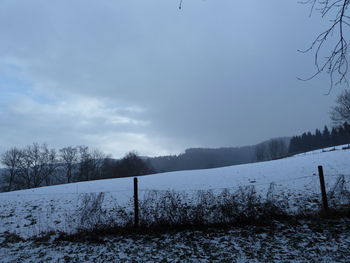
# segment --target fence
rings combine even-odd
[[[42,234],[51,231],[73,233],[81,229],[88,229],[103,226],[126,227],[146,227],[154,225],[199,224],[231,223],[241,220],[259,220],[269,216],[282,216],[286,214],[293,215],[303,212],[316,211],[323,206],[323,209],[337,208],[350,203],[350,195],[348,190],[350,179],[350,174],[324,174],[319,166],[319,175],[312,175],[261,183],[253,182],[249,184],[226,187],[199,189],[144,189],[137,179],[130,180],[131,189],[112,191],[81,193],[77,191],[73,193],[51,193],[1,194],[0,199],[0,232],[10,231],[28,237]],[[297,184],[305,186],[301,189],[290,189]]]

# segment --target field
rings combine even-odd
[[[221,229],[208,229],[204,231],[182,231],[171,233],[147,235],[129,235],[105,237],[97,240],[87,242],[54,241],[46,240],[34,241],[30,240],[21,242],[17,240],[4,242],[0,236],[1,243],[0,250],[1,262],[19,262],[23,263],[54,262],[175,262],[235,262],[239,263],[258,262],[311,262],[318,263],[341,262],[349,262],[350,256],[350,222],[348,218],[340,220],[320,220],[316,222],[303,221],[293,225],[287,225],[279,223],[269,226],[249,226],[237,228]]]
[[[122,208],[132,216],[133,178],[128,178],[75,183],[4,193],[0,194],[0,237],[2,244],[0,254],[7,257],[6,262],[79,262],[83,261],[94,262],[102,262],[110,260],[117,262],[257,262],[348,262],[350,256],[347,248],[350,247],[349,219],[329,219],[316,223],[312,221],[297,222],[291,226],[279,221],[267,226],[244,226],[239,228],[232,226],[226,229],[192,230],[153,234],[104,237],[97,240],[97,244],[89,242],[77,243],[70,240],[53,240],[58,237],[58,232],[62,233],[73,234],[82,228],[81,209],[87,199],[97,197],[100,192],[104,193],[100,209],[103,213],[114,214],[116,207]],[[266,198],[273,185],[275,201],[287,197],[289,213],[297,213],[300,208],[318,211],[321,207],[319,181],[316,166],[323,165],[329,197],[335,196],[338,191],[346,191],[349,184],[350,166],[349,168],[350,152],[339,147],[335,150],[315,151],[279,160],[203,170],[173,172],[139,177],[139,188],[140,202],[148,198],[150,193],[177,193],[193,202],[200,192],[210,193],[214,196],[226,191],[234,192],[238,189],[254,189],[256,195]],[[337,201],[337,205],[348,202],[348,195],[339,195]],[[45,236],[49,232],[53,233],[45,240],[40,242],[29,238]]]

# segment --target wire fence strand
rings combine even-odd
[[[107,194],[111,194],[111,198],[115,198],[115,194],[117,194],[125,199],[123,203],[126,205],[132,201],[133,195],[133,188],[110,191],[95,191],[79,192],[78,186],[77,184],[75,192],[57,193],[25,193],[21,194],[17,193],[4,193],[0,195],[0,200],[5,197],[16,197],[37,196],[41,198],[42,196],[46,196],[49,198],[53,196],[75,196],[76,198],[71,202],[75,202],[75,209],[55,209],[39,210],[33,211],[33,208],[29,211],[15,211],[15,213],[21,215],[25,215],[29,213],[45,214],[56,213],[68,213],[77,212],[79,209],[79,199],[85,195],[92,194],[97,194],[102,193]],[[260,183],[256,182],[252,182],[248,184],[239,184],[238,182],[236,186],[224,187],[195,188],[172,188],[170,187],[166,189],[152,188],[139,188],[139,192],[144,194],[153,191],[163,192],[167,191],[182,192],[186,192],[190,193],[204,191],[213,191],[234,190],[240,188],[238,187],[264,186],[289,182],[293,182],[299,180],[312,179],[304,185],[314,185],[318,190],[318,188],[315,184],[315,180],[318,180],[318,176],[315,174],[311,175],[279,180],[272,180],[274,181]],[[338,174],[325,174],[325,177],[335,177],[339,178],[341,176],[350,177],[350,174],[344,174],[340,173]],[[5,218],[11,216],[12,213],[6,214],[8,215],[1,214],[1,205],[0,208],[0,219]],[[14,199],[12,200],[8,200],[10,203],[15,202],[15,204],[18,200]],[[117,203],[117,199],[115,199],[114,202]],[[56,201],[54,199],[50,201]],[[69,197],[70,201],[72,199]],[[28,202],[32,200],[29,199]]]
[[[261,186],[295,181],[302,180],[309,178],[318,178],[318,175],[314,174],[313,175],[297,177],[293,178],[278,180],[271,180],[273,181],[258,183],[260,182],[252,182],[244,184],[238,183],[234,186],[213,187],[201,188],[175,188],[171,187],[165,188],[143,188],[140,185],[139,192],[156,191],[182,191],[180,192],[187,191],[191,192],[196,191],[210,191],[230,189],[235,189],[238,187]],[[129,197],[133,194],[133,188],[116,190],[100,191],[84,191],[78,192],[78,186],[76,192],[64,192],[60,193],[56,192],[52,193],[46,192],[48,193],[16,193],[6,192],[0,194],[0,198],[6,198],[15,196],[15,197],[38,196],[47,196],[48,198],[52,196],[77,196],[87,194],[98,194],[102,192],[106,194],[111,194],[118,193],[124,196]],[[337,174],[325,174],[324,177],[337,177],[341,176],[350,177],[350,174],[344,174],[341,173]]]

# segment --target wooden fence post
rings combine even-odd
[[[137,228],[139,225],[139,211],[138,194],[138,181],[137,177],[134,177],[134,226]]]
[[[323,168],[322,166],[318,166],[318,170],[320,182],[320,186],[322,195],[323,207],[325,211],[327,211],[329,210],[327,197],[324,178]]]

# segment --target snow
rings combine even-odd
[[[267,190],[271,183],[274,183],[279,190],[295,194],[295,196],[306,195],[313,193],[319,193],[319,181],[317,173],[317,165],[323,165],[328,188],[333,184],[339,175],[345,175],[349,180],[350,170],[349,164],[350,156],[350,150],[342,150],[340,146],[335,151],[324,151],[320,150],[294,156],[285,159],[211,169],[180,171],[149,175],[139,177],[139,185],[140,199],[148,190],[172,190],[190,192],[200,190],[210,190],[219,191],[225,188],[237,188],[241,186],[254,185],[258,191],[263,192]],[[7,231],[14,232],[23,236],[32,236],[46,231],[57,230],[69,232],[71,225],[69,221],[78,207],[81,194],[103,192],[107,193],[104,205],[108,207],[114,204],[129,206],[133,195],[133,178],[120,178],[114,179],[74,183],[4,193],[0,193],[0,233]]]
[[[350,154],[350,150],[338,150],[336,151],[324,152],[318,151],[306,153],[283,159],[256,163],[238,165],[220,168],[197,170],[191,170],[170,172],[150,175],[139,177],[139,190],[146,190],[152,189],[161,190],[201,190],[234,187],[238,185],[255,185],[268,184],[273,182],[288,186],[297,189],[302,188],[303,182],[294,181],[291,185],[290,181],[301,177],[317,175],[317,166],[323,164],[325,175],[331,175],[350,174],[350,168],[348,164]],[[133,178],[119,178],[93,181],[66,184],[4,193],[0,194],[0,198],[8,198],[16,196],[34,195],[73,194],[99,192],[132,192],[133,188]]]
[[[21,262],[25,263],[34,262],[235,262],[239,263],[256,262],[273,262],[277,263],[290,262],[349,262],[350,257],[349,250],[350,243],[349,232],[349,219],[321,222],[317,223],[318,229],[314,231],[315,223],[306,221],[294,226],[279,223],[269,226],[250,226],[226,229],[209,229],[205,231],[180,231],[173,233],[147,235],[113,236],[101,238],[99,243],[58,241],[52,242],[41,242],[29,240],[24,242],[4,242],[0,235],[0,252],[2,262]]]

